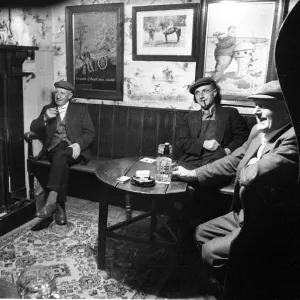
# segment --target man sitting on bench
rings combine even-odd
[[[59,81],[54,84],[55,88],[55,95],[54,102],[43,107],[41,112],[38,118],[31,122],[30,130],[41,136],[43,140],[43,147],[37,158],[39,159],[45,156],[51,163],[50,172],[46,187],[49,192],[47,200],[45,204],[35,215],[40,218],[50,218],[55,212],[55,222],[59,225],[65,225],[67,221],[65,206],[67,191],[69,171],[70,166],[78,163],[85,164],[90,160],[91,156],[90,146],[95,137],[95,130],[91,120],[87,105],[69,102],[73,95],[75,88],[72,84],[66,81]]]
[[[214,280],[223,284],[231,243],[240,232],[244,224],[244,203],[256,203],[255,210],[263,214],[265,227],[256,231],[255,240],[266,241],[270,233],[266,228],[272,228],[273,239],[267,247],[276,249],[280,243],[289,233],[286,228],[292,228],[293,219],[289,214],[297,210],[296,202],[292,202],[291,193],[296,190],[299,170],[299,163],[298,150],[295,132],[278,81],[271,81],[262,86],[257,93],[248,97],[255,102],[254,114],[258,123],[253,128],[247,141],[232,153],[212,163],[193,170],[188,170],[180,166],[173,173],[174,177],[190,182],[196,181],[202,186],[212,185],[227,177],[236,176],[232,212],[199,225],[195,232],[195,239],[199,248],[202,252],[202,259],[208,273]],[[257,219],[251,226],[255,228],[259,223]]]

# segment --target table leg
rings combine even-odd
[[[98,232],[98,269],[104,270],[105,266],[105,260],[106,240],[107,219],[108,215],[108,192],[105,192],[103,196],[105,196],[99,200],[99,211]]]
[[[153,245],[156,239],[154,232],[156,231],[157,227],[157,205],[155,200],[153,197],[152,202],[151,217],[150,234],[150,240]]]
[[[132,217],[131,202],[130,195],[131,194],[127,193],[125,195],[125,206],[126,216],[126,220],[130,220]]]

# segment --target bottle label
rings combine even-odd
[[[171,179],[171,169],[172,159],[167,157],[158,157],[157,160],[157,170],[156,181],[160,182],[169,183]]]

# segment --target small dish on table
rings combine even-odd
[[[131,177],[131,184],[136,186],[143,187],[151,187],[155,185],[155,178],[151,176],[147,177],[138,177],[135,175]]]

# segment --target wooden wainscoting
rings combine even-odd
[[[175,129],[177,124],[187,111],[133,107],[101,105],[91,104],[89,109],[96,131],[96,137],[92,149],[92,156],[111,158],[117,158],[135,156],[157,156],[157,145],[161,143],[168,142],[172,144],[174,151],[174,157],[177,158],[181,155],[175,145],[176,139],[176,133]],[[249,115],[243,115],[250,129],[255,124],[255,120],[253,116]]]

